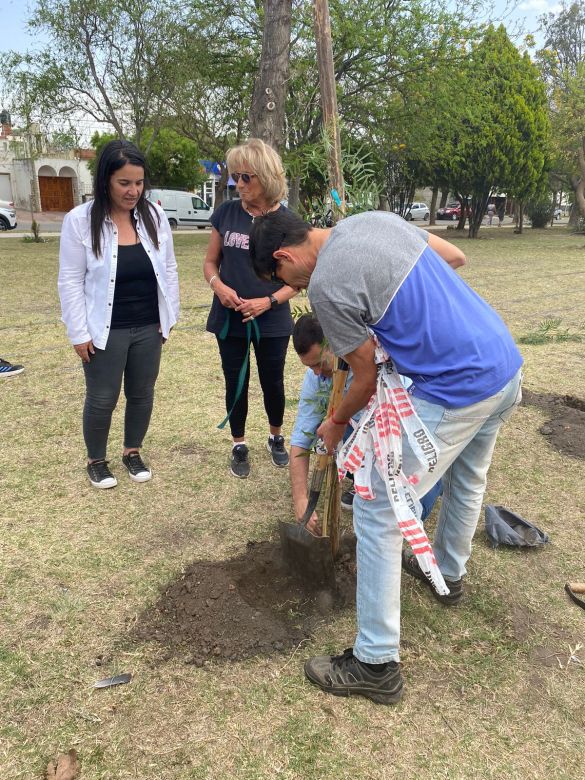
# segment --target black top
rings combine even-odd
[[[222,241],[222,249],[219,274],[221,281],[236,291],[241,298],[253,298],[268,297],[283,286],[282,282],[265,281],[257,277],[253,269],[248,250],[250,229],[253,219],[243,208],[240,200],[231,200],[223,203],[211,216],[211,224],[220,234]],[[289,336],[292,332],[293,322],[288,301],[268,310],[256,319],[262,337]],[[228,309],[221,304],[218,297],[214,295],[210,313],[207,322],[207,330],[216,334],[220,333],[225,323],[228,311],[230,319],[229,335],[244,337],[246,333],[246,327],[241,313]]]
[[[141,243],[130,245],[118,245],[118,253],[116,277],[111,324],[111,329],[117,329],[142,326],[159,323],[158,295],[156,278],[151,261]]]

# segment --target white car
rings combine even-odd
[[[430,217],[430,211],[428,206],[423,202],[415,202],[407,209],[404,218],[408,221],[417,220],[421,220],[428,221]]]
[[[8,231],[17,227],[16,213],[14,207],[14,203],[5,201],[0,201],[0,231]]]

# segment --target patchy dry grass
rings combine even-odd
[[[39,779],[50,757],[73,746],[79,752],[84,780],[218,780],[420,778],[436,779],[573,778],[582,776],[585,685],[584,667],[569,657],[585,658],[585,614],[567,600],[562,587],[567,579],[583,579],[584,463],[556,454],[537,431],[545,416],[533,407],[522,407],[502,432],[490,476],[487,501],[511,507],[551,534],[551,544],[535,553],[489,549],[480,527],[469,569],[470,594],[460,610],[441,609],[415,582],[405,581],[403,596],[403,662],[408,694],[395,709],[321,695],[302,679],[303,658],[351,645],[355,620],[351,610],[337,616],[291,657],[278,656],[219,667],[195,668],[130,639],[137,616],[157,599],[161,588],[194,559],[220,560],[240,552],[249,539],[275,538],[275,518],[289,516],[287,475],[270,468],[264,451],[265,421],[257,381],[252,382],[249,437],[254,469],[248,482],[227,477],[228,434],[215,429],[223,414],[223,386],[214,337],[204,332],[209,296],[200,271],[206,236],[194,234],[175,237],[181,273],[182,319],[165,349],[152,424],[145,447],[156,477],[140,486],[125,480],[117,461],[121,447],[121,413],[115,412],[109,451],[121,480],[116,491],[94,491],[85,478],[81,421],[84,377],[59,321],[56,289],[57,239],[35,246],[9,237],[0,238],[0,356],[26,364],[25,373],[0,385],[0,601],[2,608],[0,639],[0,763],[3,779]],[[554,317],[573,330],[582,328],[585,308],[584,241],[557,228],[518,235],[494,230],[477,242],[455,239],[470,257],[462,276],[501,312],[517,339]],[[569,342],[521,346],[526,360],[525,385],[535,391],[585,396],[585,343]],[[93,681],[124,671],[134,673],[131,685],[95,692]],[[288,393],[293,398],[303,371],[292,355],[287,366]],[[286,430],[290,430],[296,407],[287,404]]]

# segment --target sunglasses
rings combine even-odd
[[[245,184],[249,184],[252,178],[257,176],[257,174],[251,173],[239,173],[235,172],[230,174],[235,183],[238,183],[240,177]]]

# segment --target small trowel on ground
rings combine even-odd
[[[326,454],[318,454],[314,467],[309,491],[307,508],[299,523],[279,522],[279,529],[283,559],[293,573],[308,587],[334,587],[335,579],[333,553],[330,536],[316,536],[305,529],[317,505],[327,468],[333,456]],[[329,401],[327,414],[328,418],[339,405],[343,395],[348,369],[348,364],[339,357],[337,367],[333,377],[333,385]]]

